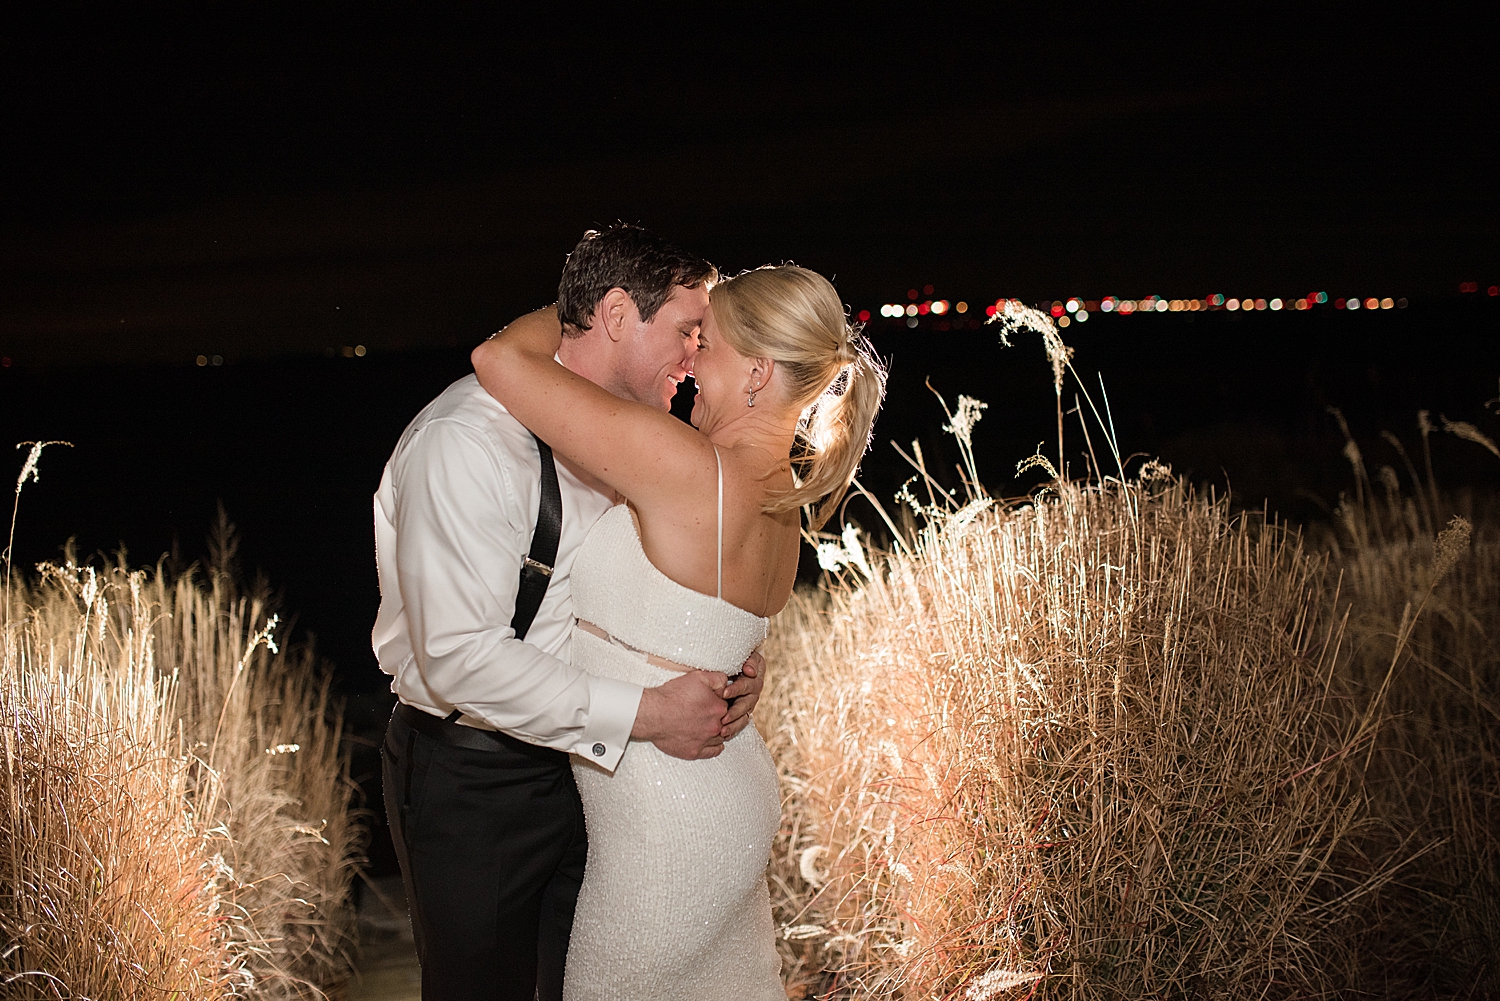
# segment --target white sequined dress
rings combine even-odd
[[[764,872],[780,819],[780,796],[774,765],[759,733],[752,724],[727,741],[720,756],[691,762],[667,756],[648,742],[632,741],[613,776],[575,757],[574,772],[585,810],[589,846],[567,961],[564,993],[566,1001],[713,1001],[785,1001]],[[579,551],[571,574],[575,615],[609,633],[615,643],[576,627],[571,640],[573,664],[595,674],[656,687],[678,674],[648,663],[642,650],[687,666],[733,674],[766,636],[768,620],[672,581],[648,562],[628,508],[621,504],[601,517]]]

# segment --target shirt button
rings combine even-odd
[[[604,743],[595,743],[591,749],[594,756],[601,757],[605,755],[607,749]]]

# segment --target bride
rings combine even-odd
[[[826,279],[798,266],[752,270],[712,288],[691,371],[697,388],[689,428],[660,409],[620,399],[554,360],[565,332],[552,307],[521,318],[475,350],[472,358],[481,385],[552,449],[611,488],[624,500],[595,524],[573,564],[573,663],[592,673],[653,687],[692,669],[732,674],[766,635],[768,619],[785,605],[794,586],[800,543],[798,508],[807,507],[812,528],[821,527],[839,503],[865,450],[884,391],[884,371]],[[585,811],[589,852],[566,966],[565,997],[573,1001],[733,998],[754,1001],[784,999],[764,873],[781,815],[775,767],[753,724],[694,762],[668,756],[648,742],[633,741],[613,776],[577,758],[573,766]]]

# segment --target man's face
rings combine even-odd
[[[689,374],[698,345],[698,335],[709,300],[708,288],[700,285],[694,288],[674,286],[668,299],[649,323],[641,321],[632,304],[632,317],[627,321],[616,394],[629,399],[668,410],[679,385]]]

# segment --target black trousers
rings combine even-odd
[[[382,752],[384,791],[390,828],[403,875],[422,975],[424,1001],[527,1001],[561,1000],[565,959],[587,848],[582,808],[567,754],[498,735],[490,749],[453,746],[440,740],[443,721],[408,716],[418,710],[398,705],[387,732]]]

